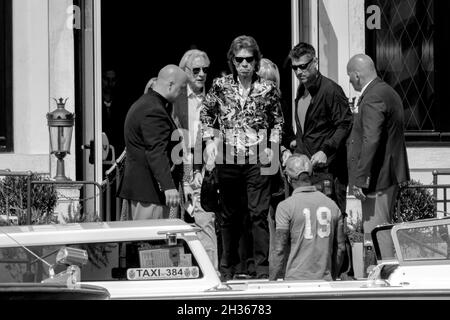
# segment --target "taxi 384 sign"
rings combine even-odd
[[[150,280],[178,279],[195,279],[199,277],[199,267],[172,267],[170,268],[143,268],[131,269],[127,270],[127,279],[131,281]]]

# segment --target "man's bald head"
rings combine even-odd
[[[362,54],[358,54],[351,58],[347,66],[347,72],[350,78],[350,81],[356,91],[361,91],[364,87],[367,84],[376,78],[377,78],[377,74],[374,62],[368,55]]]
[[[186,87],[186,85],[188,78],[186,73],[182,69],[175,65],[168,65],[159,71],[158,77],[155,83],[154,82],[153,90],[157,92],[167,99],[170,102],[174,102],[178,97],[182,89]]]

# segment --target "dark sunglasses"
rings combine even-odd
[[[251,63],[255,61],[255,57],[251,56],[252,57],[236,57],[234,58],[235,62],[241,64],[244,60],[248,62],[246,63]]]
[[[194,76],[195,75],[196,76],[197,75],[201,72],[199,71],[203,71],[204,74],[207,74],[209,69],[208,67],[202,67],[204,68],[198,67],[200,68],[195,68],[191,69]]]
[[[293,71],[297,71],[297,69],[299,69],[303,71],[307,69],[314,60],[314,58],[312,59],[307,63],[298,65],[291,65],[291,67]]]

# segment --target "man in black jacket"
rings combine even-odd
[[[296,138],[296,153],[304,154],[310,158],[316,172],[320,171],[331,173],[333,177],[334,191],[331,197],[337,204],[344,216],[346,211],[346,193],[348,180],[347,171],[345,142],[351,130],[352,114],[345,94],[340,86],[330,79],[322,75],[318,70],[318,61],[315,50],[312,46],[306,43],[300,43],[290,53],[292,68],[301,83],[298,89],[295,106],[295,117],[297,129]]]
[[[300,43],[290,51],[291,64],[292,68],[300,82],[295,103],[296,140],[293,144],[297,146],[295,152],[308,156],[311,160],[315,174],[329,178],[331,173],[333,179],[330,192],[323,190],[331,199],[335,201],[345,220],[346,214],[347,188],[348,180],[346,157],[346,141],[351,129],[352,121],[352,115],[347,98],[341,87],[332,80],[322,75],[318,69],[318,61],[315,50],[310,44]],[[338,275],[345,272],[345,276],[353,276],[351,249],[347,238],[347,253],[341,271],[335,271]]]
[[[172,140],[172,134],[177,128],[171,116],[172,104],[184,89],[186,91],[187,75],[180,68],[174,65],[169,65],[162,69],[152,89],[133,104],[129,111],[125,121],[124,133],[127,153],[124,176],[118,193],[121,198],[129,200],[131,207],[131,213],[133,220],[157,219],[168,218],[169,207],[177,207],[181,201],[174,172],[174,166],[171,157],[172,151],[179,142]]]

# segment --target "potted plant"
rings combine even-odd
[[[20,226],[27,223],[27,194],[28,190],[27,183],[28,177],[9,176],[0,180],[0,215],[6,216],[8,221],[9,217],[17,217],[17,222]],[[32,224],[47,224],[56,223],[57,221],[54,215],[54,210],[56,206],[58,198],[54,185],[34,184],[31,189],[31,210],[32,216],[31,218]],[[32,174],[31,181],[50,181],[50,178],[36,174]],[[7,221],[4,224],[10,223]]]
[[[413,180],[402,184],[401,183],[397,204],[396,213],[394,216],[393,223],[398,223],[419,220],[423,219],[434,218],[436,214],[435,211],[435,199],[430,190],[423,188],[411,188],[411,186],[419,186],[423,185],[421,182]]]
[[[363,278],[363,245],[364,239],[363,226],[361,217],[358,214],[355,220],[355,218],[347,220],[346,229],[346,233],[350,242],[352,250],[353,268],[355,278]]]

